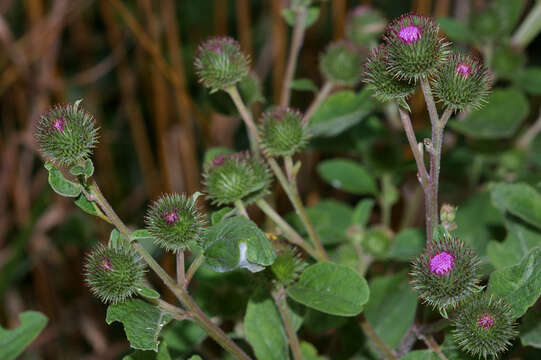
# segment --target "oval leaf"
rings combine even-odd
[[[7,360],[16,359],[32,341],[36,338],[46,325],[48,321],[47,317],[41,313],[34,311],[27,311],[19,314],[20,324],[17,328],[9,330],[4,329],[0,326],[0,359]]]
[[[136,289],[138,294],[143,297],[151,299],[158,299],[160,298],[160,294],[156,291],[145,286],[140,286]]]
[[[50,185],[54,191],[58,194],[62,196],[69,197],[78,197],[82,191],[82,187],[78,184],[70,181],[65,178],[59,170],[49,163],[45,163],[45,167],[49,173],[48,180]]]
[[[321,262],[310,266],[302,273],[298,282],[287,289],[287,294],[294,300],[304,305],[329,314],[343,316],[353,316],[359,314],[362,310],[364,304],[368,301],[369,293],[369,289],[365,279],[355,271],[348,267],[328,262]]]
[[[332,159],[320,163],[317,168],[318,172],[323,179],[334,187],[343,191],[359,195],[364,194],[373,194],[377,193],[377,188],[375,180],[365,168],[356,162],[348,159]]]

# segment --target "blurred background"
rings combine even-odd
[[[49,325],[24,355],[24,359],[118,359],[130,349],[119,323],[107,326],[104,320],[106,307],[90,295],[82,276],[82,262],[89,247],[108,238],[109,226],[84,214],[69,200],[56,195],[47,184],[47,173],[36,149],[31,130],[41,114],[54,104],[84,99],[83,106],[94,115],[100,128],[100,142],[94,154],[97,181],[117,212],[131,227],[142,227],[145,207],[163,192],[193,192],[201,190],[201,169],[205,149],[218,146],[241,150],[247,148],[246,131],[225,94],[213,94],[196,83],[192,61],[199,42],[212,35],[228,35],[238,39],[244,52],[251,56],[253,73],[261,80],[264,98],[251,106],[256,114],[279,100],[286,63],[291,29],[282,17],[282,10],[288,6],[288,0],[3,0],[0,7],[0,325],[10,328],[18,324],[18,313],[30,309],[40,310],[49,318]],[[321,16],[307,31],[295,78],[309,78],[320,87],[322,81],[318,68],[318,56],[329,42],[344,38],[349,11],[359,5],[369,5],[380,11],[387,20],[409,11],[467,22],[473,12],[483,10],[490,0],[330,0],[319,2]],[[303,158],[303,168],[299,178],[301,191],[308,204],[313,204],[323,197],[334,197],[353,204],[356,198],[333,189],[315,174],[318,161],[336,156],[364,158],[367,136],[373,136],[369,150],[378,153],[382,166],[371,164],[378,169],[395,166],[394,158],[409,157],[407,147],[396,122],[373,119],[345,136],[313,141]],[[193,285],[206,311],[222,315],[225,328],[234,332],[234,320],[243,314],[243,304],[231,304],[228,300],[247,298],[249,277],[236,273],[219,277],[203,272]],[[398,202],[391,224],[398,230],[407,215],[409,225],[423,226],[423,210],[413,168],[409,167],[406,177],[397,181],[404,198]],[[207,359],[218,358],[219,351],[195,326],[181,324],[167,334],[169,347],[175,354],[188,354],[195,349]],[[471,175],[464,169],[471,164],[467,154],[460,154],[446,166],[451,174],[444,172],[443,199],[453,192],[455,201],[468,196],[468,180],[456,174],[481,177],[481,170]],[[541,64],[541,41],[536,39],[520,51],[521,62],[531,65]],[[410,101],[417,127],[426,127],[423,99],[417,93]],[[294,91],[292,105],[304,110],[315,97],[312,91]],[[530,110],[524,124],[535,122],[541,98],[534,92],[529,92]],[[331,347],[320,334],[308,334],[310,340],[324,352]],[[490,48],[466,43],[462,45],[483,58],[491,54]],[[524,0],[516,21],[521,20],[536,1]],[[174,273],[174,259],[164,255],[160,261],[170,273]],[[289,212],[288,202],[278,195],[277,204],[281,212]],[[388,145],[387,134],[397,134],[398,147]],[[404,201],[417,199],[417,203],[406,208]],[[226,283],[232,281],[238,285],[232,290]],[[507,83],[511,81],[503,75],[498,80]],[[450,141],[469,141],[455,138]]]

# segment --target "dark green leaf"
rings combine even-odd
[[[383,341],[392,348],[396,348],[400,343],[403,336],[407,331],[413,322],[417,306],[417,296],[412,290],[408,283],[407,277],[407,273],[403,272],[393,276],[379,277],[372,280],[369,285],[370,291],[370,299],[365,307],[364,313],[366,318]]]
[[[365,279],[349,267],[328,262],[321,262],[310,266],[304,270],[300,277],[299,281],[287,289],[287,293],[293,300],[312,308],[329,314],[343,316],[353,316],[358,314],[363,310],[363,306],[368,300],[369,294],[369,290]]]
[[[59,170],[49,163],[45,163],[45,167],[49,173],[48,180],[50,185],[55,192],[62,196],[69,197],[78,197],[82,190],[81,185],[70,181],[65,178]]]
[[[489,291],[494,294],[503,297],[512,307],[514,317],[521,317],[527,310],[531,306],[535,303],[541,294],[541,247],[536,247],[530,251],[526,257],[519,264],[494,271],[490,276],[489,287]]]
[[[505,183],[500,183],[493,186],[491,190],[491,197],[493,202],[497,207],[514,215],[520,218],[526,222],[541,229],[541,194],[532,187],[524,183],[509,184]]]
[[[9,360],[16,359],[24,350],[39,334],[45,327],[48,321],[47,317],[41,313],[34,311],[27,311],[19,314],[20,325],[16,328],[9,330],[4,329],[0,326],[0,359],[5,360]]]
[[[436,360],[440,359],[439,357],[436,353],[431,350],[415,350],[410,352],[400,359],[403,360]]]
[[[440,26],[440,28],[443,32],[450,40],[467,44],[472,42],[475,35],[471,33],[469,27],[465,24],[455,19],[451,18],[438,18],[437,20]]]
[[[403,261],[410,261],[421,252],[424,248],[426,240],[425,239],[425,234],[424,230],[414,228],[404,229],[395,236],[394,243],[393,247],[392,247],[390,256],[391,258]]]
[[[204,341],[207,335],[199,326],[192,322],[188,321],[174,321],[163,329],[160,336],[168,344],[168,348],[172,351],[183,353],[191,352],[195,348]]]
[[[456,121],[449,123],[452,128],[473,138],[490,139],[508,138],[514,135],[514,134],[529,112],[529,105],[527,100],[523,93],[512,88],[494,90],[488,97],[488,102],[483,108],[473,111],[465,120],[458,122]]]
[[[233,270],[237,268],[245,268],[253,272],[260,271],[274,262],[276,255],[271,245],[264,232],[259,229],[255,223],[242,216],[235,216],[224,220],[219,223],[208,228],[205,235],[205,254],[207,263],[214,271],[221,272],[225,272]]]
[[[531,346],[535,348],[541,349],[541,309],[531,308],[526,314],[523,318],[519,329],[520,331],[520,337],[524,346]]]
[[[352,91],[347,90],[338,92],[332,95],[323,102],[313,115],[309,121],[310,131],[314,136],[332,137],[337,135],[358,123],[368,115],[375,107],[375,102],[368,90],[364,90],[357,94]]]
[[[325,358],[318,356],[318,354],[317,349],[311,344],[307,342],[303,341],[300,344],[301,351],[303,358],[303,360],[322,360]]]
[[[300,91],[306,91],[317,92],[318,90],[317,86],[314,84],[312,80],[305,78],[299,78],[301,79],[296,79],[291,82],[290,87],[292,89]]]
[[[158,336],[163,327],[171,320],[171,317],[157,307],[139,299],[134,299],[119,303],[110,305],[107,310],[106,320],[107,324],[117,321],[122,323],[127,337],[131,347],[135,349],[158,351]]]
[[[378,192],[376,183],[372,175],[362,166],[356,162],[348,159],[334,159],[321,162],[317,167],[318,172],[323,179],[334,187],[343,191],[355,194],[374,194]]]
[[[541,95],[541,67],[530,67],[516,73],[514,79],[515,83],[521,87],[527,92],[534,95]]]
[[[169,353],[167,345],[165,341],[160,343],[157,353],[153,351],[143,351],[139,350],[134,352],[129,355],[125,356],[122,360],[170,360],[172,359]]]
[[[283,360],[289,358],[289,350],[285,332],[280,315],[271,297],[258,295],[251,298],[247,305],[246,314],[244,318],[244,327],[247,339],[254,351],[258,360]]]

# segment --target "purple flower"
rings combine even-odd
[[[57,130],[61,132],[63,132],[63,129],[66,123],[66,122],[63,116],[56,118],[53,121],[52,126]]]
[[[490,329],[493,326],[494,322],[494,318],[489,314],[484,314],[480,316],[476,324],[478,324],[476,325],[483,328],[486,330]]]
[[[464,62],[461,62],[457,64],[456,71],[459,74],[463,75],[464,77],[468,77],[471,72],[471,66],[468,64]]]
[[[110,259],[106,257],[104,257],[101,263],[101,268],[105,270],[112,271],[113,271],[113,267]]]
[[[420,28],[414,25],[410,25],[403,27],[399,30],[398,35],[399,38],[404,42],[409,44],[414,43],[422,37],[422,34]]]
[[[455,262],[454,256],[446,251],[443,251],[433,256],[430,260],[430,269],[431,273],[438,275],[444,275],[448,273],[453,269]]]
[[[163,218],[166,223],[170,225],[173,225],[179,218],[179,217],[176,211],[173,210],[164,214]]]

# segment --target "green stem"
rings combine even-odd
[[[511,40],[512,44],[521,48],[526,47],[538,34],[541,30],[541,1],[537,1],[537,2],[527,16],[520,26],[516,31]]]
[[[242,201],[243,200],[236,200],[234,203],[237,210],[241,215],[247,218],[249,218],[248,214],[244,205]]]
[[[293,244],[300,247],[313,257],[319,260],[323,260],[320,255],[312,247],[270,206],[264,199],[259,199],[256,203],[261,210],[283,231],[285,237]]]
[[[152,270],[156,273],[164,283],[175,295],[187,311],[192,320],[202,328],[212,338],[218,343],[227,351],[236,357],[241,360],[251,360],[251,358],[239,347],[217,326],[204,314],[186,290],[178,285],[140,244],[134,241],[132,244],[135,249]],[[95,181],[93,179],[90,189],[92,196],[117,229],[128,239],[130,239],[131,232],[114,211],[102,193]]]
[[[390,360],[398,360],[398,359],[393,349],[391,349],[388,345],[384,343],[382,339],[379,337],[363,314],[359,315],[359,320],[362,328],[364,332],[370,339],[378,348],[384,356],[385,359]]]
[[[246,125],[248,129],[248,134],[250,142],[251,149],[254,156],[259,156],[259,133],[256,125],[254,121],[251,113],[245,105],[236,87],[233,86],[225,90],[230,96],[239,112]]]
[[[201,253],[197,255],[197,256],[192,262],[186,273],[185,281],[183,286],[186,290],[191,280],[200,266],[204,263],[205,257],[203,253]]]
[[[176,258],[177,278],[177,283],[182,287],[185,282],[185,269],[184,254],[183,250],[181,250],[176,254]]]
[[[292,320],[290,315],[291,311],[287,304],[287,300],[285,290],[283,286],[279,285],[272,293],[273,298],[281,316],[287,335],[289,344],[293,355],[294,360],[303,360],[303,357],[298,338],[297,334],[294,328]]]

